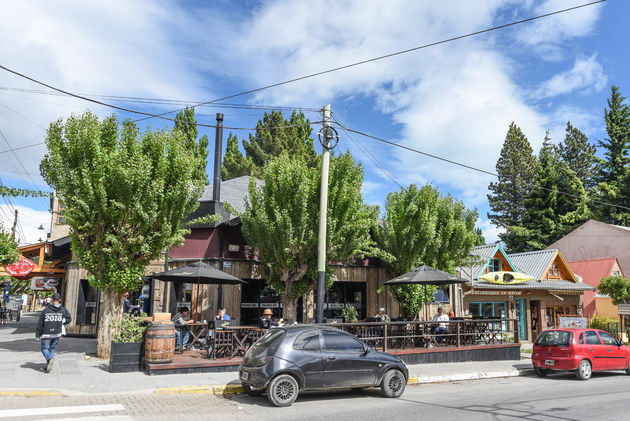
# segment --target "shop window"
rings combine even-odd
[[[366,283],[358,282],[334,282],[332,287],[328,290],[325,297],[326,305],[324,312],[324,317],[328,319],[341,319],[341,311],[346,305],[350,305],[356,308],[359,320],[367,318],[365,297],[366,295]]]
[[[499,259],[491,259],[489,263],[488,270],[490,272],[497,272],[501,271],[501,260]]]
[[[469,305],[469,314],[474,318],[497,319],[501,319],[506,318],[506,309],[507,307],[505,302],[470,302]],[[506,323],[501,323],[501,329],[506,330],[507,328]],[[496,329],[500,326],[495,326]]]
[[[575,313],[577,313],[576,306],[548,306],[545,310],[545,320],[546,324],[545,328],[549,329],[558,327],[560,322],[559,318],[566,316],[579,316]]]

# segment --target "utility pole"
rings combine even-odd
[[[216,212],[218,208],[218,202],[220,202],[221,172],[223,125],[224,115],[221,113],[216,113],[215,151],[214,162],[213,196],[215,211]],[[217,230],[219,235],[219,269],[223,271],[223,237],[220,232],[220,230],[217,226]],[[222,307],[223,297],[223,289],[222,284],[219,284],[217,288],[217,310]]]
[[[18,218],[18,210],[16,209],[13,211],[15,212],[14,221],[12,228],[12,238],[15,239],[16,237],[16,233]]]
[[[323,108],[323,135],[320,139],[323,147],[322,158],[320,195],[320,213],[318,243],[317,276],[317,294],[316,323],[323,323],[323,314],[326,278],[326,237],[327,215],[327,206],[329,167],[330,154],[329,150],[330,142],[333,137],[333,133],[330,124],[330,103]]]

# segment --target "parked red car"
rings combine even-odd
[[[614,370],[625,370],[630,376],[630,348],[605,331],[594,329],[573,329],[555,329],[542,332],[537,338],[533,346],[532,361],[536,375],[543,377],[554,371],[575,371],[579,380],[589,380],[593,371]]]

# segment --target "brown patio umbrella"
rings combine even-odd
[[[383,284],[392,286],[399,285],[415,284],[424,286],[425,298],[426,300],[426,285],[447,285],[467,282],[467,280],[436,269],[426,265],[423,265],[393,279],[387,281]],[[428,317],[426,306],[427,302],[425,301],[424,305],[425,313],[425,321]]]

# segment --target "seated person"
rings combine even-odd
[[[385,309],[386,308],[379,308],[379,310],[377,314],[373,317],[375,318],[377,322],[390,322],[390,317],[386,314]]]
[[[132,301],[131,300],[129,292],[125,292],[124,295],[125,296],[123,304],[123,314],[128,313],[139,315],[141,312],[141,308],[137,305],[133,305]]]
[[[447,333],[447,329],[448,323],[444,323],[449,321],[449,316],[444,313],[444,309],[441,307],[438,308],[438,313],[434,316],[433,321],[439,322],[438,325],[433,327],[433,334],[440,335]],[[440,342],[442,338],[437,336],[437,342]]]
[[[216,316],[215,315],[215,320],[231,320],[230,316],[226,313],[226,309],[224,308],[220,308]]]
[[[186,320],[190,310],[186,307],[182,307],[179,312],[175,314],[171,320],[175,325],[176,345],[176,349],[183,350],[186,346],[190,337],[190,332],[188,329],[187,325],[195,322],[191,319],[192,320]]]
[[[280,318],[277,322],[272,319],[273,311],[270,309],[265,309],[263,313],[263,315],[259,320],[259,328],[264,329],[269,329],[269,328],[281,326],[284,320]]]

